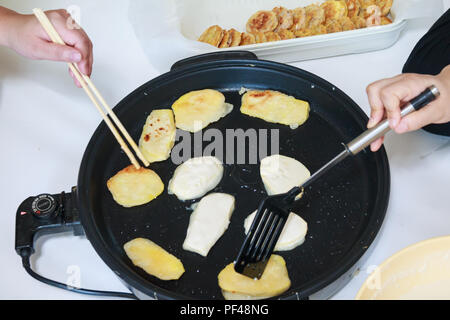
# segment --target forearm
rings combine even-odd
[[[8,9],[4,7],[0,6],[0,46],[10,46],[9,35],[11,31],[12,30],[10,29],[14,27],[12,21],[13,23],[14,18],[18,16],[19,14],[14,11]]]

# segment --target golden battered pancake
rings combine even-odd
[[[225,102],[225,98],[223,94],[217,90],[207,89],[188,92],[175,101],[172,107],[175,117],[175,122],[177,128],[191,132],[196,132],[201,130],[213,122],[217,121],[228,114],[232,110],[233,106]]]
[[[145,168],[136,169],[132,164],[119,172],[107,181],[107,186],[113,197],[116,202],[124,207],[131,207],[145,204],[151,201],[161,194],[164,189],[164,185],[159,176],[152,170]]]
[[[306,7],[305,6],[306,20],[306,28],[311,28],[316,27],[322,24],[325,20],[325,14],[324,9],[319,6],[315,4],[312,4]]]
[[[293,22],[293,15],[291,11],[285,8],[280,6],[281,7],[274,7],[272,11],[276,14],[278,21],[278,25],[274,31],[277,32],[281,30],[288,29],[292,28]]]
[[[381,15],[383,16],[387,16],[389,13],[393,3],[393,0],[375,0],[375,4],[379,6],[381,10]]]
[[[280,35],[276,34],[278,33],[272,32],[266,32],[265,34],[266,40],[267,42],[280,41],[281,39]]]
[[[265,34],[262,32],[257,32],[254,34],[256,43],[262,43],[267,42],[267,40]]]
[[[255,44],[256,42],[255,36],[251,33],[243,32],[241,36],[241,39],[240,46],[246,45]]]
[[[325,15],[325,20],[337,20],[340,18],[347,16],[347,12],[348,12],[346,3],[344,1],[338,0],[329,0],[321,4],[321,8],[323,8]]]
[[[355,16],[351,19],[356,29],[366,28],[366,21],[363,17],[359,16]]]
[[[139,141],[139,148],[146,159],[151,163],[159,161],[164,161],[170,157],[170,153],[175,141],[176,129],[172,110],[168,109],[164,109],[160,110],[153,110],[149,116],[148,116]]]
[[[381,25],[387,25],[392,23],[392,20],[387,17],[383,17],[385,16],[381,17]]]
[[[305,8],[301,7],[292,10],[293,18],[293,24],[290,30],[295,33],[297,31],[304,29],[306,26],[306,12]]]
[[[150,240],[142,238],[136,238],[126,243],[123,247],[126,254],[133,264],[141,268],[146,272],[162,280],[175,280],[180,278],[185,271],[184,267],[181,261],[177,258]]]
[[[325,24],[325,26],[328,34],[329,33],[334,33],[343,31],[342,28],[341,24],[336,20],[327,20]]]
[[[269,122],[283,124],[291,126],[298,126],[304,123],[307,119],[309,115],[309,103],[284,94],[277,91],[267,90],[263,91],[251,90],[245,93],[242,98],[242,104],[240,110],[242,113],[250,116],[259,118]]]
[[[230,46],[231,40],[231,35],[229,31],[226,31],[224,30],[223,38],[218,46],[220,48],[228,48]]]
[[[291,284],[285,262],[282,256],[273,254],[269,259],[263,274],[260,279],[253,279],[239,273],[234,270],[234,263],[229,264],[218,274],[218,282],[225,299],[229,300],[240,299],[249,299],[253,300],[270,298],[279,295],[288,290]]]
[[[241,41],[241,32],[237,31],[237,30],[233,28],[229,30],[228,30],[231,39],[229,47],[235,47],[240,45]]]
[[[354,18],[352,17],[358,16],[361,9],[361,4],[359,0],[345,0],[345,2],[347,6],[348,14],[346,15],[350,18]]]
[[[282,40],[294,39],[295,37],[294,33],[292,31],[285,29],[278,31],[278,34]]]
[[[220,26],[214,25],[205,30],[203,34],[199,37],[198,41],[204,42],[212,45],[216,47],[218,47],[223,37],[224,33],[223,29]]]
[[[342,31],[347,31],[356,29],[355,25],[349,17],[343,17],[339,19],[338,20],[342,28]]]
[[[377,5],[368,6],[365,10],[364,16],[366,20],[366,26],[368,27],[381,25],[381,9]]]
[[[246,31],[249,33],[254,33],[259,31],[262,32],[268,32],[272,31],[276,29],[278,25],[278,21],[277,16],[274,11],[259,11],[252,15],[246,25]]]

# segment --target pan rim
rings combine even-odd
[[[95,150],[95,146],[101,133],[107,130],[105,123],[101,122],[92,136],[87,146],[81,162],[78,178],[77,200],[80,211],[80,218],[87,237],[97,253],[102,259],[128,286],[156,299],[180,299],[184,300],[193,298],[159,287],[148,281],[143,285],[141,277],[120,259],[116,255],[102,237],[95,220],[89,211],[88,200],[88,177],[86,173],[91,172],[90,154]],[[380,230],[388,207],[390,188],[390,170],[386,152],[383,146],[375,155],[379,178],[376,188],[377,192],[372,216],[368,223],[369,227],[364,230],[358,240],[359,246],[354,245],[341,260],[341,264],[332,272],[327,272],[307,288],[306,290],[282,297],[281,299],[297,299],[303,297],[308,297],[336,281],[361,260],[372,244]],[[271,61],[252,59],[227,59],[223,60],[209,61],[181,67],[163,74],[145,83],[123,98],[114,108],[118,116],[126,110],[122,106],[149,87],[155,90],[167,81],[175,77],[213,68],[248,67],[255,67],[288,73],[297,77],[302,76],[307,76],[315,82],[324,85],[350,103],[349,106],[361,123],[368,120],[367,116],[353,100],[338,88],[327,81],[309,72],[299,68]]]

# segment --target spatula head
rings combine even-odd
[[[295,197],[302,191],[300,187],[295,187],[287,193],[268,197],[260,205],[246,237],[235,262],[235,271],[252,278],[260,278],[279,238],[287,219],[289,215],[290,209],[295,200]]]

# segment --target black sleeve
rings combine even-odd
[[[450,8],[444,14],[419,41],[411,53],[403,68],[403,73],[415,73],[436,75],[440,73],[443,68],[450,64]],[[450,136],[450,123],[436,125],[434,124],[422,128],[427,131],[436,134]]]

